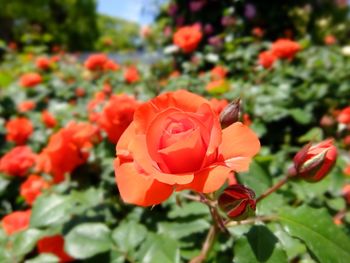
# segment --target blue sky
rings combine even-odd
[[[157,9],[155,2],[163,2],[166,0],[156,0],[158,1],[152,0],[98,0],[98,12],[101,13],[117,17],[120,17],[132,21],[136,22],[143,25],[152,23],[154,18],[154,14]]]

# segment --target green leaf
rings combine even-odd
[[[333,224],[332,219],[325,209],[316,209],[308,207],[304,205],[298,208],[283,209],[279,216],[282,224],[288,233],[293,236],[299,238],[304,241],[307,246],[321,263],[345,263],[349,262],[350,256],[350,239],[337,226]]]
[[[148,263],[176,263],[180,262],[180,253],[179,246],[178,242],[172,239],[165,235],[161,234],[149,234],[146,240],[142,245],[139,251],[138,257],[139,261],[137,262]]]
[[[60,261],[58,257],[52,254],[46,253],[42,253],[36,257],[29,260],[26,260],[25,263],[59,263]]]
[[[175,205],[171,211],[169,211],[168,217],[171,219],[175,219],[181,217],[195,216],[199,216],[208,215],[209,213],[208,208],[205,204],[198,202],[190,202],[188,203],[183,203],[182,206]]]
[[[112,234],[112,238],[115,242],[117,245],[118,249],[126,253],[127,253],[134,250],[146,237],[147,233],[147,229],[142,225],[136,222],[132,221],[128,222],[125,222],[121,224],[116,228],[113,230]]]
[[[38,198],[34,204],[31,216],[30,226],[35,227],[41,227],[54,225],[59,223],[63,223],[69,216],[69,212],[73,206],[73,204],[68,196],[51,195],[49,196],[43,195]]]
[[[295,109],[291,109],[289,112],[290,114],[295,120],[296,121],[301,124],[306,124],[310,123],[312,119],[312,115],[304,110],[297,108]]]
[[[65,251],[73,257],[77,259],[86,259],[100,253],[108,251],[110,249],[111,245],[110,229],[106,225],[99,223],[83,223],[73,228],[68,234],[65,239]]]
[[[275,235],[266,227],[262,225],[258,225],[252,227],[248,233],[244,236],[240,237],[235,243],[234,248],[234,255],[235,253],[234,262],[237,263],[247,263],[258,262],[275,263],[279,263],[288,262],[286,254],[281,247]]]
[[[162,234],[165,234],[175,239],[180,239],[189,235],[196,233],[202,232],[206,230],[210,227],[210,225],[207,221],[203,219],[201,219],[190,222],[179,223],[175,222],[170,223],[166,222],[162,222],[158,224],[158,232]]]
[[[15,237],[14,238],[12,242],[12,250],[16,256],[18,258],[23,256],[33,250],[37,242],[42,236],[42,231],[35,229],[27,229],[29,230],[22,231],[13,236]]]

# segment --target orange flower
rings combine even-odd
[[[49,58],[45,57],[39,57],[38,59],[37,57],[36,63],[36,67],[39,69],[44,70],[48,70],[50,68],[51,64],[51,62]]]
[[[19,104],[17,108],[19,112],[23,113],[34,109],[36,105],[33,101],[32,101],[26,100],[28,101],[24,101]]]
[[[64,180],[65,173],[70,173],[77,167],[82,164],[87,160],[89,154],[88,151],[92,146],[93,141],[98,138],[97,128],[87,123],[80,123],[70,122],[66,127],[61,129],[50,137],[48,145],[43,150],[40,154],[38,159],[37,170],[52,174],[53,176],[54,183],[59,183]]]
[[[301,50],[301,46],[296,42],[293,41],[289,39],[279,39],[273,43],[271,49],[272,53],[277,57],[283,59],[293,59],[296,53],[300,51]]]
[[[337,40],[335,37],[336,36],[331,35],[327,35],[324,39],[324,43],[327,45],[332,45],[336,44]]]
[[[252,131],[241,123],[237,122],[222,130],[220,125],[218,116],[211,107],[209,101],[195,94],[182,90],[163,94],[143,104],[136,109],[133,121],[121,137],[116,147],[117,157],[115,161],[115,169],[116,181],[122,198],[125,202],[145,206],[159,204],[168,198],[174,190],[178,191],[188,189],[204,193],[208,193],[216,191],[226,182],[232,171],[240,172],[248,170],[251,159],[260,149],[260,144],[258,139]]]
[[[198,26],[193,25],[195,26],[186,26],[182,27],[176,31],[173,37],[173,43],[179,47],[181,48],[184,53],[189,53],[195,50],[200,42],[202,38],[202,34]]]
[[[260,27],[256,27],[252,29],[252,34],[257,37],[259,38],[263,37],[264,33],[263,29],[260,28]]]
[[[52,128],[56,126],[57,122],[53,115],[49,112],[47,110],[43,110],[45,111],[42,111],[41,115],[41,119],[43,123],[44,123],[47,128]]]
[[[213,98],[210,100],[210,104],[214,111],[215,112],[219,115],[220,115],[220,114],[225,107],[229,104],[227,100],[225,99],[219,100],[215,98]]]
[[[129,66],[124,73],[124,78],[127,83],[131,84],[139,81],[140,78],[139,73],[136,67],[133,66]]]
[[[53,236],[45,237],[39,240],[37,244],[37,246],[39,254],[44,253],[48,253],[56,255],[60,260],[61,263],[69,262],[74,261],[74,259],[64,251],[64,242],[65,244],[64,238],[60,235],[55,235]]]
[[[100,128],[106,132],[108,136],[108,138],[112,143],[116,144],[122,134],[133,120],[134,111],[139,104],[135,99],[124,94],[120,95],[113,95],[108,102],[104,108],[98,120],[98,125],[99,123]]]
[[[346,124],[350,124],[350,107],[345,107],[347,108],[342,109],[338,116],[337,115],[337,120],[339,123]]]
[[[22,75],[20,79],[20,85],[25,88],[31,88],[41,83],[42,82],[42,78],[40,74],[36,73],[32,72],[34,73],[27,73]]]
[[[47,182],[41,177],[37,175],[33,174],[28,177],[21,185],[20,190],[20,195],[23,197],[27,204],[32,205],[36,199],[42,192],[42,190],[43,190],[49,187],[49,183]]]
[[[260,65],[267,69],[271,68],[275,62],[278,58],[275,56],[273,52],[269,51],[263,51],[265,52],[261,52],[259,55],[258,61]]]
[[[11,235],[17,232],[25,230],[29,227],[31,212],[31,210],[27,210],[25,211],[19,211],[13,212],[5,216],[2,220],[2,226],[7,235]]]
[[[85,96],[86,93],[84,89],[80,87],[78,87],[77,89],[76,87],[75,94],[77,97],[81,97]]]
[[[349,164],[344,168],[343,172],[346,176],[350,176],[350,165]]]
[[[7,122],[5,127],[7,131],[6,138],[7,141],[11,141],[17,143],[15,144],[20,145],[25,144],[28,139],[32,133],[33,131],[33,126],[30,120],[26,118],[22,117],[18,118],[15,118]]]
[[[220,66],[217,66],[215,67],[210,71],[212,79],[222,79],[226,77],[227,71],[224,67]]]
[[[88,57],[84,64],[85,68],[86,68],[93,71],[96,70],[102,70],[104,66],[104,64],[108,61],[108,57],[106,55],[102,54],[93,54]]]
[[[106,61],[103,65],[103,69],[106,70],[116,71],[120,69],[120,66],[118,64],[111,60]]]
[[[34,165],[36,160],[36,156],[28,146],[17,146],[3,156],[0,160],[0,171],[12,176],[25,176],[25,175],[30,168]]]

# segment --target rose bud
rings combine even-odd
[[[232,102],[224,108],[220,115],[220,121],[221,125],[223,128],[227,127],[232,124],[238,121],[240,112],[240,99],[238,99]]]
[[[289,175],[293,177],[301,178],[307,181],[312,182],[317,182],[324,178],[328,173],[331,169],[335,163],[337,158],[337,149],[333,144],[333,140],[329,139],[321,142],[315,145],[313,145],[310,143],[303,147],[295,156],[293,160],[294,166],[289,169]]]
[[[232,185],[226,188],[220,196],[218,200],[219,207],[226,212],[227,216],[231,219],[237,221],[243,220],[255,214],[256,204],[255,197],[255,193],[250,189],[242,185],[236,184],[237,185]]]

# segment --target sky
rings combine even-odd
[[[142,25],[146,25],[152,23],[154,19],[154,14],[157,8],[153,0],[98,0],[98,12],[104,14],[116,17],[124,18],[124,19],[136,22]],[[164,0],[160,1],[164,3]]]

